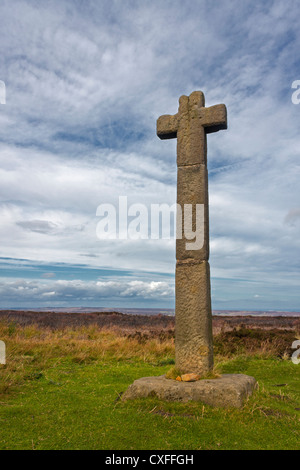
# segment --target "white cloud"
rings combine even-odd
[[[294,289],[293,278],[299,267],[299,153],[299,108],[291,103],[291,83],[299,78],[297,61],[300,36],[298,25],[299,5],[294,2],[292,7],[284,1],[269,2],[233,1],[219,4],[197,0],[193,4],[177,1],[130,2],[102,1],[72,2],[50,0],[45,2],[17,0],[1,2],[0,11],[3,20],[0,35],[3,53],[0,58],[2,79],[7,87],[7,104],[0,107],[0,256],[55,263],[85,263],[90,266],[135,269],[139,277],[135,282],[145,282],[142,272],[174,273],[174,241],[99,241],[96,237],[96,207],[102,203],[117,203],[119,196],[127,195],[130,203],[174,203],[176,196],[175,142],[162,142],[155,136],[155,121],[160,114],[176,113],[179,95],[203,88],[208,105],[225,102],[228,109],[229,130],[208,137],[208,158],[210,173],[211,259],[213,275],[223,279],[214,296],[223,299],[224,285],[234,293],[235,289],[226,283],[229,278],[268,279],[276,283],[278,277],[287,280]],[[139,298],[151,299],[151,279],[147,285],[127,285],[123,292],[111,284],[102,288],[121,297],[125,292]],[[92,283],[86,294],[86,299],[101,288]],[[154,284],[162,299],[168,288]],[[59,292],[56,286],[40,294],[55,293],[54,298]],[[294,303],[295,290],[288,293]],[[271,303],[274,293],[271,289],[268,294]]]
[[[62,280],[50,280],[37,282],[35,281],[19,280],[10,281],[8,280],[0,282],[0,294],[4,305],[6,305],[14,299],[15,304],[19,306],[23,303],[26,307],[31,301],[33,306],[36,302],[43,303],[50,301],[55,305],[73,304],[74,300],[77,302],[84,301],[93,302],[95,306],[101,306],[101,302],[116,301],[121,298],[124,301],[134,302],[140,298],[147,301],[152,299],[156,302],[165,301],[171,302],[174,295],[174,287],[166,282],[156,282],[130,281],[126,280],[120,281],[108,281],[104,282],[75,280],[70,281]]]

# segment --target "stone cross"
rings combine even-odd
[[[222,104],[206,108],[205,104],[204,95],[201,91],[195,91],[189,96],[181,96],[179,100],[179,109],[176,115],[162,115],[157,121],[157,134],[159,138],[166,139],[177,138],[177,164],[178,168],[177,185],[177,204],[181,206],[184,215],[184,204],[192,204],[193,224],[193,231],[195,231],[195,223],[196,205],[204,205],[204,245],[198,249],[187,249],[186,240],[183,233],[181,239],[177,237],[176,244],[176,272],[175,343],[176,365],[183,373],[194,373],[203,375],[213,368],[213,350],[211,300],[209,257],[209,224],[208,201],[207,148],[206,134],[227,128],[227,114],[226,107]]]

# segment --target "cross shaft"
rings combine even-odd
[[[196,205],[204,205],[204,245],[197,250],[187,249],[186,245],[187,241],[182,230],[186,222],[183,218],[181,238],[176,239],[176,305],[175,312],[176,316],[175,341],[176,365],[184,373],[194,372],[203,375],[213,367],[212,317],[211,311],[210,270],[208,261],[209,257],[209,228],[208,203],[207,146],[206,134],[227,128],[227,112],[224,104],[205,108],[204,94],[200,91],[195,91],[189,96],[181,96],[179,100],[179,108],[176,115],[162,115],[157,121],[157,134],[159,138],[166,139],[177,138],[177,164],[178,168],[177,187],[177,202],[181,207],[184,215],[184,206],[188,204],[192,205],[192,230],[196,232]]]

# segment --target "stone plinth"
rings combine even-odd
[[[166,401],[177,401],[184,402],[195,401],[215,407],[231,408],[229,407],[241,408],[249,396],[251,396],[257,386],[257,382],[253,377],[242,374],[226,374],[216,379],[205,379],[194,382],[180,382],[172,379],[168,379],[164,376],[154,377],[147,377],[136,380],[129,387],[123,395],[121,400],[128,400],[138,398],[156,397]]]

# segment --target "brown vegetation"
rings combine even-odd
[[[215,336],[214,341],[214,349],[215,353],[226,357],[245,353],[248,354],[257,354],[281,358],[290,357],[292,353],[291,346],[298,334],[296,330],[268,329],[265,330],[260,328],[249,329],[242,326],[229,331],[222,332]]]
[[[0,312],[0,320],[4,320],[22,326],[35,325],[42,328],[49,328],[53,330],[69,328],[77,328],[83,326],[96,325],[100,328],[116,329],[124,332],[147,331],[159,331],[159,332],[171,329],[174,329],[174,317],[163,315],[153,315],[155,316],[125,314],[113,311],[109,312],[77,313],[38,312],[32,311],[22,311],[4,310]]]
[[[160,365],[174,365],[175,346],[174,337],[174,318],[160,315],[152,316],[125,315],[120,313],[82,314],[61,314],[26,312],[0,312],[0,338],[7,344],[7,366],[0,367],[0,395],[26,379],[39,379],[41,371],[50,366],[54,368],[66,359],[72,363],[88,363],[101,360],[128,361],[135,360]],[[260,328],[251,328],[242,324],[236,325],[236,316],[231,324],[232,318],[223,319],[215,318],[214,347],[216,362],[240,354],[258,355],[262,357],[276,357],[285,358],[290,357],[292,342],[299,336],[300,330],[299,320],[292,329],[292,322],[289,329],[283,329],[278,319],[278,328]]]
[[[2,327],[6,326],[8,334],[18,332],[19,339],[26,337],[30,338],[29,344],[51,340],[54,344],[57,339],[69,342],[70,338],[76,339],[77,347],[80,343],[84,351],[86,345],[90,349],[95,348],[95,339],[100,341],[96,348],[95,357],[99,353],[98,349],[99,343],[103,344],[103,338],[115,338],[112,344],[109,340],[110,348],[114,345],[112,350],[122,355],[124,351],[120,343],[127,342],[133,350],[138,346],[139,351],[145,345],[154,341],[158,344],[170,345],[171,350],[174,346],[175,326],[175,318],[164,315],[134,315],[115,312],[73,313],[14,311],[0,311],[0,322]],[[291,353],[290,347],[300,331],[300,319],[293,317],[239,317],[215,316],[213,321],[215,355],[229,356],[245,352],[252,354],[256,352],[264,353],[282,357]]]
[[[0,320],[4,320],[22,326],[35,325],[42,328],[49,328],[53,330],[69,328],[77,328],[81,326],[96,325],[100,328],[108,328],[138,337],[145,340],[151,337],[159,335],[162,339],[171,337],[174,333],[175,323],[175,317],[164,315],[148,315],[126,314],[114,311],[108,312],[103,312],[81,313],[21,311],[7,310],[0,310]],[[218,315],[213,317],[213,329],[214,335],[224,332],[233,330],[242,326],[249,329],[258,328],[266,330],[271,329],[300,330],[300,317],[288,317],[284,316],[280,317],[270,316],[257,317],[253,316],[224,316]]]

